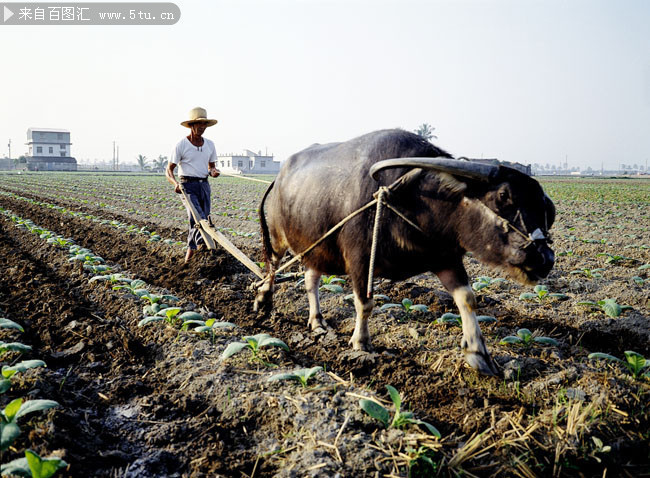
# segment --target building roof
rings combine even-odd
[[[66,133],[70,133],[70,131],[65,129],[55,128],[43,128],[32,127],[28,128],[27,133],[28,135],[33,132],[47,132]]]

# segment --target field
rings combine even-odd
[[[192,264],[183,266],[186,214],[178,197],[162,176],[145,175],[10,173],[0,175],[0,316],[20,324],[25,331],[1,327],[2,365],[26,364],[13,377],[3,369],[2,464],[24,456],[26,448],[67,462],[55,476],[95,477],[424,476],[650,476],[650,381],[644,357],[650,357],[650,179],[541,179],[559,211],[552,231],[557,264],[541,288],[524,287],[467,257],[465,262],[475,286],[481,314],[491,318],[481,325],[489,348],[503,371],[503,378],[483,378],[463,364],[454,302],[431,273],[402,282],[379,281],[374,293],[382,295],[370,323],[374,352],[352,352],[347,344],[355,324],[349,284],[333,280],[321,290],[323,314],[333,329],[316,336],[307,330],[308,300],[298,279],[279,284],[273,312],[266,319],[252,312],[254,276],[222,250],[200,252]],[[220,178],[212,181],[214,223],[255,261],[263,261],[256,209],[266,186],[238,179]],[[436,427],[442,438],[435,437],[428,427],[407,422],[388,427],[359,408],[361,398],[376,402],[395,414],[387,384],[401,393],[401,410]],[[21,432],[9,438],[9,402],[21,397],[27,400],[55,400],[59,405],[18,418]],[[254,352],[247,348],[223,361],[220,357],[229,344],[263,332],[281,340],[288,348],[268,346]],[[320,366],[304,385],[297,380],[267,380],[273,375]],[[155,321],[139,326],[144,317],[155,316],[160,304],[168,304]],[[207,321],[183,325],[183,319]]]

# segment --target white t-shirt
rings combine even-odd
[[[186,136],[176,146],[171,159],[171,163],[178,165],[180,176],[199,177],[204,178],[208,176],[209,172],[209,162],[216,163],[216,151],[213,141],[203,137],[204,143],[201,147],[194,146]]]

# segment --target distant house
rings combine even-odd
[[[272,155],[261,155],[261,150],[258,154],[246,149],[243,154],[239,155],[235,154],[223,154],[217,155],[217,168],[226,173],[237,174],[277,174],[280,169],[280,162],[274,160]]]
[[[71,156],[70,148],[71,144],[70,139],[70,132],[62,129],[42,128],[29,128],[27,131],[27,141],[26,145],[28,146],[27,167],[30,171],[77,171],[77,162],[75,158]]]

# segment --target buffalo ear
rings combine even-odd
[[[439,181],[439,192],[445,191],[452,194],[463,194],[467,188],[467,184],[457,179],[452,175],[448,173],[442,172],[438,172],[437,174]]]

